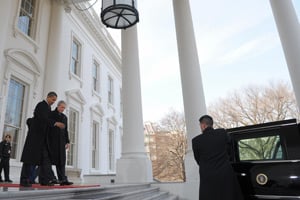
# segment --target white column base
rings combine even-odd
[[[190,200],[194,200],[199,198],[199,183],[200,185],[199,176],[199,167],[194,159],[193,153],[194,152],[190,151],[186,154],[185,161],[185,167],[186,177],[186,181],[183,185],[183,189],[180,195],[181,196],[185,199]]]
[[[153,182],[152,167],[152,166],[151,162],[147,156],[146,156],[142,158],[141,157],[135,158],[121,158],[117,160],[116,178],[116,182],[119,183],[148,183]]]
[[[185,160],[186,182],[180,183],[171,182],[167,183],[157,183],[151,184],[158,187],[163,191],[167,191],[174,195],[178,196],[180,198],[178,199],[190,200],[194,200],[199,199],[199,168],[197,164],[194,159],[192,151],[186,154]]]

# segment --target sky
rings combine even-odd
[[[190,4],[198,53],[203,86],[206,104],[208,106],[222,98],[251,85],[267,85],[271,82],[284,81],[291,84],[288,70],[270,4],[269,0],[193,0],[189,0]],[[157,122],[162,118],[172,109],[183,112],[183,102],[177,46],[172,0],[137,0],[140,21],[137,25],[138,31],[139,55],[141,80],[143,120]],[[108,29],[120,47],[120,39],[121,31],[114,29]],[[300,0],[293,0],[296,11],[300,14]],[[99,11],[101,0],[99,0],[93,8]]]

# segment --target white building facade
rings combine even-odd
[[[58,100],[65,100],[68,106],[65,113],[68,117],[69,123],[69,135],[71,142],[71,147],[67,154],[67,172],[75,172],[82,181],[90,182],[108,180],[113,176],[117,183],[144,183],[153,181],[151,164],[144,147],[143,123],[142,112],[138,46],[137,25],[121,31],[122,54],[93,9],[88,9],[81,3],[89,0],[1,0],[0,13],[0,135],[1,139],[6,134],[12,134],[11,179],[15,181],[19,180],[21,165],[20,159],[27,132],[26,119],[32,116],[36,104],[45,98],[48,91],[55,91],[58,95]],[[186,182],[178,184],[174,183],[159,185],[159,187],[186,199],[197,199],[199,182],[198,167],[194,160],[191,145],[191,139],[199,132],[198,117],[206,113],[206,108],[199,62],[198,58],[189,0],[173,0],[173,6],[184,107],[187,130],[188,147],[185,159]],[[299,36],[300,30],[292,4],[292,0],[270,0],[275,19],[283,46],[298,104],[300,104],[299,81]],[[98,178],[101,176],[109,178]]]
[[[1,139],[6,133],[13,136],[11,162],[11,178],[15,181],[19,181],[21,164],[20,159],[27,132],[26,119],[33,115],[33,111],[37,103],[45,98],[48,91],[55,91],[58,95],[58,100],[66,100],[67,106],[65,113],[68,117],[69,134],[71,146],[67,153],[67,171],[76,171],[81,179],[86,175],[116,174],[116,160],[121,157],[122,113],[122,106],[121,95],[122,91],[121,58],[120,51],[93,9],[85,10],[82,4],[75,6],[68,1],[52,0],[5,0],[1,3],[0,12],[0,135]]]

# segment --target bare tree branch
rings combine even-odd
[[[299,111],[293,91],[290,85],[283,82],[271,83],[267,86],[249,86],[239,91],[236,91],[230,94],[226,98],[220,99],[215,103],[211,104],[208,108],[208,112],[214,117],[215,123],[217,127],[231,128],[239,126],[244,126],[252,124],[256,124],[293,118],[299,119]]]

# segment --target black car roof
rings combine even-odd
[[[265,123],[252,125],[238,127],[234,128],[226,129],[228,133],[241,132],[241,131],[244,132],[250,130],[256,130],[270,128],[274,128],[282,126],[291,125],[297,125],[297,120],[295,119],[287,119],[289,120],[284,120],[272,122]]]

